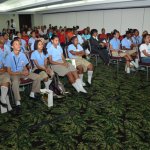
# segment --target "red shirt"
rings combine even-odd
[[[26,36],[22,36],[22,39],[26,41],[27,45],[28,45],[29,38],[26,34]]]
[[[107,35],[105,34],[99,34],[99,39],[107,39]]]
[[[60,43],[66,43],[65,35],[63,34],[59,34],[59,37]]]

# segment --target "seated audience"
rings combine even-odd
[[[26,45],[28,45],[29,37],[26,33],[26,31],[22,31],[22,35],[21,39],[22,39],[26,41]]]
[[[101,30],[101,34],[99,34],[99,38],[101,41],[106,40],[107,40],[107,34],[105,32],[105,28],[102,28]]]
[[[34,51],[34,44],[36,40],[36,36],[35,31],[32,31],[31,34],[31,38],[30,38],[28,43],[31,50],[32,51]]]
[[[133,49],[133,45],[131,39],[131,35],[130,31],[127,31],[126,33],[126,37],[121,41],[122,47],[122,49],[127,50],[132,50]]]
[[[130,61],[136,68],[138,67],[136,63],[135,63],[130,55],[136,52],[134,51],[122,51],[121,48],[121,44],[119,38],[119,31],[115,30],[113,32],[114,37],[110,42],[110,51],[113,57],[124,57],[126,59],[126,63],[125,70],[129,75],[130,71]]]
[[[103,48],[105,47],[104,43],[103,43],[99,41],[97,35],[98,37],[98,31],[96,29],[92,29],[91,32],[90,44],[91,46],[91,53],[94,54],[99,54],[102,59],[104,62],[104,64],[108,65],[109,63],[109,58],[108,53],[106,49],[107,48]]]
[[[51,39],[52,41],[52,45],[48,50],[49,60],[52,65],[52,69],[60,76],[67,76],[69,80],[69,81],[72,85],[77,91],[78,92],[80,92],[87,93],[85,89],[83,88],[82,83],[80,79],[76,69],[69,63],[68,63],[64,57],[62,48],[61,47],[59,44],[59,40],[58,36],[54,35]]]
[[[78,71],[79,76],[82,82],[83,86],[85,86],[85,83],[83,81],[83,72],[89,71],[88,72],[88,83],[91,84],[92,77],[93,73],[93,65],[85,59],[81,57],[86,55],[85,54],[85,53],[82,47],[79,43],[78,41],[78,37],[77,36],[73,36],[71,42],[72,40],[72,45],[71,43],[68,47],[68,52],[69,58],[74,59],[75,59],[76,66]]]
[[[140,52],[141,54],[140,53],[141,57],[141,61],[144,63],[150,63],[150,35],[148,34],[147,34],[143,36],[143,45],[142,43],[140,47],[139,50],[140,48]]]
[[[87,29],[84,29],[82,36],[83,40],[85,41],[89,40],[91,36]]]
[[[35,41],[34,49],[36,50],[33,52],[32,51],[31,57],[31,61],[32,59],[34,63],[34,67],[33,72],[40,75],[42,81],[43,79],[45,86],[46,89],[49,89],[49,86],[52,81],[50,78],[52,77],[54,73],[53,72],[48,65],[48,55],[47,50],[44,50],[44,46],[42,41],[40,40],[39,40]]]
[[[13,51],[8,55],[7,55],[6,59],[5,64],[7,68],[7,71],[10,76],[10,77],[12,84],[12,89],[13,91],[16,104],[17,107],[16,108],[19,113],[20,113],[20,109],[21,101],[20,93],[19,89],[20,81],[21,78],[28,78],[33,80],[32,89],[31,94],[30,92],[30,97],[36,99],[36,97],[35,93],[39,93],[40,92],[41,84],[41,80],[39,75],[33,73],[29,73],[28,68],[27,70],[27,65],[29,64],[28,60],[25,55],[24,53],[20,52],[20,42],[16,39],[11,42],[11,44]]]
[[[142,42],[142,36],[139,36],[139,32],[136,28],[134,31],[134,34],[132,38],[133,43],[135,46],[139,46]]]
[[[74,29],[74,35],[77,36],[79,44],[81,45],[85,42],[84,41],[81,35],[79,35],[77,29]]]
[[[11,50],[11,40],[9,40],[9,36],[8,33],[4,33],[6,34],[3,34],[3,37],[5,41],[5,45],[7,45]]]
[[[0,40],[0,79],[1,95],[0,105],[1,109],[0,107],[2,113],[3,113],[7,112],[7,108],[9,112],[10,110],[11,112],[12,108],[10,104],[8,93],[8,88],[11,82],[10,80],[10,76],[8,75],[7,70],[5,66],[6,60],[7,55],[11,52],[6,50],[8,49],[5,49],[4,45],[4,41],[5,41],[3,37],[1,35]]]
[[[27,44],[25,40],[23,40],[20,32],[16,32],[18,33],[16,35],[18,36],[13,39],[17,38],[20,42],[21,50],[21,52],[25,52],[27,48]]]

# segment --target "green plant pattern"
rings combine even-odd
[[[150,82],[146,82],[146,72],[137,72],[130,75],[125,75],[123,66],[120,70],[118,76],[116,76],[116,66],[109,66],[109,67],[99,64],[95,69],[92,86],[87,88],[88,92],[88,95],[79,94],[70,86],[65,78],[61,79],[65,83],[65,87],[73,94],[65,97],[66,98],[54,100],[54,106],[51,108],[47,108],[41,100],[34,101],[29,99],[25,93],[22,93],[22,114],[18,116],[14,116],[7,114],[0,115],[0,150],[150,150]],[[85,81],[87,78],[85,75]]]

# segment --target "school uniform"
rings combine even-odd
[[[122,51],[118,51],[120,50],[120,46],[121,44],[119,39],[114,38],[110,41],[110,45],[111,45],[113,50],[114,50],[116,51],[112,51],[112,56],[117,57],[124,57],[128,54],[131,55],[137,51],[135,50],[130,50]]]
[[[20,75],[12,76],[10,77],[12,82],[12,88],[14,95],[16,101],[20,101],[21,99],[19,89],[20,82],[20,78],[28,78],[33,80],[32,88],[32,92],[39,93],[40,91],[41,83],[40,76],[36,74],[32,73],[31,72],[28,76],[24,76]],[[26,58],[25,54],[21,52],[17,55],[14,54],[14,52],[11,52],[8,56],[7,54],[5,65],[8,68],[10,68],[12,72],[22,72],[25,66],[29,63],[27,58]]]
[[[80,66],[80,64],[83,68],[84,72],[88,71],[87,70],[87,68],[91,63],[86,60],[83,58],[81,57],[83,56],[78,56],[72,55],[70,51],[73,51],[78,52],[83,51],[83,49],[81,45],[79,43],[76,48],[74,45],[75,44],[70,44],[68,47],[68,54],[69,58],[74,59],[75,59],[76,65],[76,66]]]
[[[128,49],[132,49],[131,48],[132,43],[131,40],[126,37],[127,38],[125,38],[121,41],[122,47],[124,47]]]
[[[1,88],[0,86],[1,92],[1,100],[0,100],[2,104],[4,105],[1,105],[0,103],[1,114],[2,113],[6,113],[7,111],[8,108],[8,111],[11,111],[12,109],[11,105],[10,104],[8,93],[8,87],[4,86],[1,85],[8,83],[10,84],[11,83],[9,74],[6,72],[3,73],[0,73],[0,82]],[[0,50],[0,69],[3,69],[5,66],[5,59],[4,59],[2,54]],[[6,107],[2,106],[5,105],[3,104],[7,105],[7,109]]]
[[[36,40],[36,39],[32,37],[30,38],[28,43],[29,43],[30,46],[31,44],[31,50],[34,51],[34,44]]]
[[[52,45],[49,49],[48,47],[48,56],[51,56],[53,61],[61,63],[63,63],[62,57],[63,53],[63,51],[60,45],[59,44],[56,48]],[[69,63],[68,66],[69,67],[66,67],[62,65],[51,65],[53,70],[55,71],[53,72],[55,72],[60,76],[64,76],[70,72],[76,71],[76,69],[72,66],[73,65]]]
[[[7,39],[9,40],[5,41],[5,45],[7,45],[10,49],[11,47],[11,40]]]
[[[84,42],[83,38],[81,37],[82,36],[78,34],[77,37],[78,39],[78,43],[82,45]]]
[[[50,41],[49,41],[46,46],[47,49],[51,47],[52,46],[52,42]]]
[[[143,52],[145,50],[149,55],[150,53],[150,42],[147,46],[147,44],[142,44],[139,49],[140,49],[141,56],[142,62],[146,63],[150,63],[150,57],[145,56]]]
[[[0,85],[7,83],[10,83],[10,77],[7,72],[0,74]],[[3,53],[0,49],[0,69],[3,69],[5,66],[5,58],[3,57]]]
[[[142,36],[133,36],[132,39],[133,43],[136,44],[140,45],[142,42]]]
[[[89,34],[82,34],[82,38],[86,40],[89,40],[91,37],[91,35]]]
[[[24,53],[26,49],[26,41],[22,39],[20,39],[21,41],[20,40],[21,44],[21,52],[23,52]]]
[[[44,55],[43,51],[42,53],[37,52],[39,51],[37,50],[35,50],[31,55],[31,60],[36,60],[38,63],[38,65],[44,67],[44,63],[45,59],[49,58],[48,57],[48,54]],[[33,72],[39,74],[42,80],[48,77],[47,73],[44,71],[38,69],[34,63],[34,67]]]

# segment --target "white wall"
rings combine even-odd
[[[13,15],[14,14],[0,14],[0,30],[1,32],[3,28],[7,28],[7,20],[11,21],[9,20],[13,19],[16,24],[16,30],[19,30],[19,18],[17,14]]]
[[[32,14],[31,17],[32,26],[39,26],[43,25],[43,16],[40,14]]]
[[[148,30],[150,33],[150,8],[134,8],[132,9],[121,9],[107,10],[91,11],[77,12],[65,13],[49,14],[43,15],[43,25],[45,25],[49,26],[49,24],[60,26],[64,26],[71,27],[75,25],[79,25],[80,27],[80,29],[83,29],[85,27],[89,26],[92,28],[96,28],[100,31],[104,26],[106,28],[106,32],[110,32],[114,29],[118,29],[122,34],[129,28],[137,28],[141,32],[144,30]]]

